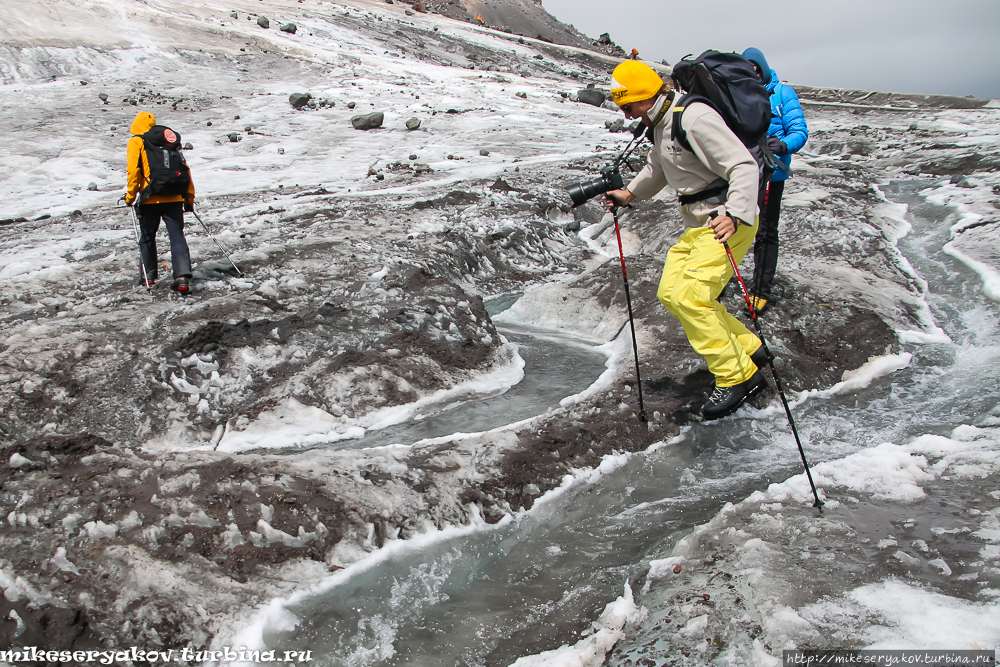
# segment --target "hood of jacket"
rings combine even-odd
[[[129,131],[134,135],[141,135],[147,132],[156,124],[155,120],[155,116],[151,113],[143,111],[138,113],[133,121]]]
[[[766,86],[772,82],[772,73],[764,55],[759,49],[752,47],[745,50],[742,54],[743,57],[759,66],[763,74],[762,82]]]
[[[780,82],[779,78],[774,69],[769,70],[769,81],[765,83],[765,87],[768,92],[773,94],[776,87]]]

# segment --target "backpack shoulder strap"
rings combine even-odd
[[[671,130],[671,139],[679,142],[684,149],[693,152],[685,131],[682,126],[682,121],[683,113],[692,103],[701,103],[706,105],[718,112],[716,105],[711,100],[706,97],[694,94],[687,94],[679,100],[673,110]]]

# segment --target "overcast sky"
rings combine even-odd
[[[689,53],[698,54],[709,48],[741,52],[751,45],[761,49],[781,79],[804,85],[1000,98],[1000,0],[785,0],[769,3],[738,0],[543,0],[543,6],[555,17],[594,38],[605,32],[626,51],[637,48],[643,60],[675,62]]]

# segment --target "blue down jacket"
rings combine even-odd
[[[786,155],[779,158],[784,165],[790,167],[792,153],[799,151],[808,140],[808,130],[801,105],[793,88],[781,82],[774,70],[769,68],[766,59],[758,49],[750,48],[743,53],[744,57],[758,64],[764,73],[763,82],[770,95],[772,118],[767,136],[775,136],[786,144],[788,148]],[[778,167],[771,179],[772,182],[788,179],[788,173]]]

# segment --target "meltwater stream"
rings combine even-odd
[[[507,523],[470,532],[388,559],[287,609],[296,621],[266,628],[263,638],[268,647],[288,650],[311,649],[318,664],[357,667],[372,665],[450,666],[509,665],[519,657],[579,640],[574,631],[587,626],[630,580],[637,594],[649,560],[665,557],[680,536],[717,513],[721,506],[802,471],[797,451],[781,410],[766,410],[752,416],[744,411],[722,421],[694,426],[678,442],[622,460],[602,474],[594,474]],[[949,209],[929,204],[918,193],[929,184],[901,181],[882,188],[890,199],[910,205],[911,232],[898,245],[930,289],[925,298],[937,323],[953,341],[905,345],[913,357],[909,366],[854,393],[809,399],[795,408],[796,422],[812,463],[835,459],[886,442],[903,443],[925,433],[948,435],[956,426],[974,423],[997,407],[1000,381],[1000,306],[985,298],[977,275],[941,250],[948,239]],[[816,560],[816,578],[825,576],[822,562]]]
[[[580,342],[566,335],[507,325],[496,329],[518,348],[518,354],[524,363],[523,373],[527,379],[504,391],[497,390],[493,395],[472,397],[427,406],[407,421],[380,429],[368,431],[363,438],[338,442],[324,447],[338,449],[360,449],[392,444],[409,444],[425,439],[460,433],[479,433],[535,416],[559,405],[560,401],[589,387],[606,371],[607,356],[588,344]],[[487,305],[492,315],[500,311],[504,304],[491,303]]]

